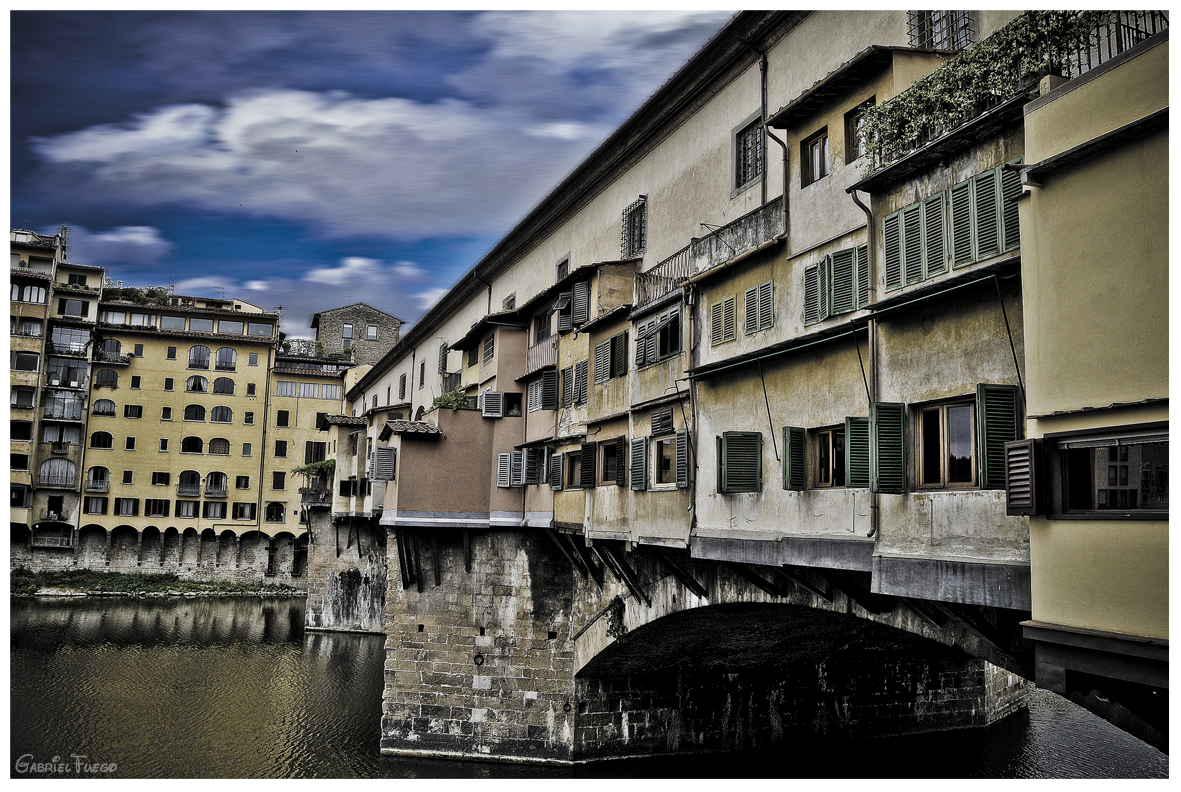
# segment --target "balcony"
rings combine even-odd
[[[76,476],[48,475],[38,476],[38,483],[40,487],[56,488],[75,489],[76,485]]]
[[[331,489],[327,487],[311,487],[309,488],[300,488],[301,498],[301,503],[305,505],[315,506],[316,505],[330,505],[333,497]]]
[[[67,455],[70,453],[71,443],[63,441],[55,441],[51,443],[51,454],[61,456]]]
[[[177,487],[177,495],[181,497],[199,497],[201,492],[201,487],[199,483],[193,484],[179,484]]]
[[[220,485],[207,485],[205,488],[205,497],[218,498],[225,498],[228,494],[228,484],[222,484]]]
[[[49,353],[53,355],[60,355],[76,357],[85,357],[87,353],[86,350],[88,343],[73,343],[56,341],[50,341],[47,345]]]
[[[43,509],[40,513],[40,520],[59,521],[67,518],[68,516],[64,511],[60,510]]]
[[[83,390],[87,389],[88,379],[84,373],[72,373],[68,372],[60,373],[50,372],[46,385],[47,387],[78,390]]]
[[[681,284],[695,273],[695,264],[692,254],[692,243],[647,271],[639,274],[635,277],[635,290],[634,307],[638,308],[651,303],[678,288]]]
[[[31,547],[58,548],[73,548],[73,530],[69,528],[56,530],[44,531],[34,530],[30,538]],[[42,512],[42,520],[48,519],[59,520],[61,516],[53,517],[46,517],[47,514],[55,514],[47,510]]]
[[[92,358],[94,362],[116,365],[129,365],[131,356],[111,353],[100,348],[95,350]]]
[[[43,418],[55,420],[81,421],[83,416],[83,412],[81,404],[62,407],[53,405],[46,406],[43,412]]]
[[[110,483],[108,479],[100,480],[87,479],[85,482],[85,492],[105,493],[109,492],[110,487]]]
[[[555,334],[529,347],[527,351],[527,365],[526,374],[530,374],[548,366],[556,366],[557,356],[557,344],[558,336]]]

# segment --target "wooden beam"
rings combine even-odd
[[[912,611],[931,626],[937,629],[942,627],[945,621],[937,612],[929,609],[921,602],[905,597],[898,598]]]
[[[871,593],[869,589],[862,585],[851,575],[839,570],[826,569],[822,572],[814,570],[818,574],[829,581],[834,588],[845,593],[847,597],[855,602],[869,613],[877,615],[888,612],[893,609],[893,603],[881,596]]]
[[[471,556],[470,533],[469,529],[463,529],[463,545],[464,557],[465,573],[470,574],[471,570]]]
[[[421,573],[420,552],[417,531],[412,531],[410,539],[413,551],[414,565],[414,575],[418,593],[424,592],[424,586]]]
[[[627,584],[632,593],[642,599],[647,607],[651,607],[651,601],[640,582],[638,576],[635,572],[628,564],[622,553],[611,546],[605,544],[602,549],[612,556],[624,577]]]
[[[827,588],[815,585],[808,580],[806,575],[807,570],[796,567],[790,567],[786,565],[776,570],[782,577],[794,584],[819,597],[826,602],[831,604],[832,600],[832,596],[831,587]]]
[[[588,573],[581,559],[576,555],[576,551],[566,545],[562,538],[551,529],[546,528],[544,532],[576,569],[580,571],[583,577],[587,577]]]
[[[411,581],[408,566],[409,561],[404,533],[406,529],[400,528],[395,528],[395,539],[402,585],[402,590],[407,590]]]
[[[766,593],[778,597],[786,597],[787,593],[781,586],[765,579],[744,564],[736,562],[721,562],[723,566]]]
[[[595,582],[601,592],[604,586],[604,578],[600,569],[595,565],[590,548],[586,544],[575,541],[574,537],[569,537],[571,546],[583,560],[591,577]]]
[[[692,575],[688,568],[680,563],[671,552],[656,545],[655,550],[656,554],[679,582],[699,598],[706,599],[708,595],[707,591]]]
[[[432,550],[434,571],[435,587],[441,586],[441,568],[439,546],[438,535],[437,530],[431,530],[430,534],[431,536]]]

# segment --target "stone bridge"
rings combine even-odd
[[[870,573],[696,559],[683,549],[599,540],[543,529],[499,532],[394,528],[389,541],[390,585],[386,604],[387,656],[381,744],[384,752],[568,761],[661,753],[750,748],[829,737],[860,737],[985,726],[1023,706],[1033,654],[1020,636],[1021,611],[872,594]]]

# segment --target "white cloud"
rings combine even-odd
[[[417,301],[420,308],[424,310],[428,310],[434,306],[449,290],[445,288],[433,288],[414,296]]]
[[[73,263],[95,266],[149,264],[159,262],[168,252],[172,244],[162,236],[158,229],[148,226],[121,226],[105,231],[95,232],[81,226],[70,226],[67,231],[68,258]],[[48,233],[57,233],[59,228],[45,229]]]
[[[526,130],[529,135],[537,137],[551,137],[566,140],[576,140],[591,136],[594,132],[594,128],[589,125],[575,122],[554,122],[533,127]]]
[[[429,273],[412,262],[406,261],[401,261],[392,265],[392,271],[399,279],[413,281],[420,281],[430,279]]]

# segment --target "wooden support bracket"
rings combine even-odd
[[[551,529],[544,529],[545,533],[561,552],[571,563],[574,567],[580,571],[584,578],[588,575],[585,565],[574,549],[568,546],[561,535],[556,533]]]
[[[438,534],[436,530],[431,530],[431,537],[435,587],[441,586],[441,564],[439,547]]]
[[[809,581],[808,570],[801,568],[786,565],[776,570],[778,574],[788,581],[818,597],[828,603],[832,604],[832,594],[831,587],[826,587],[822,585],[815,585]]]
[[[462,533],[463,539],[464,562],[465,568],[465,573],[470,574],[471,572],[471,555],[470,532],[468,529],[463,529]]]
[[[651,607],[651,600],[643,589],[637,574],[629,565],[620,551],[609,545],[603,544],[602,551],[613,559],[619,571],[632,594],[642,600],[647,607]]]
[[[569,537],[569,541],[572,548],[583,561],[591,577],[595,582],[600,591],[603,591],[604,583],[604,578],[602,572],[594,562],[590,548],[586,544],[575,541],[573,537]]]
[[[826,579],[834,589],[845,593],[847,597],[868,612],[875,615],[890,612],[893,608],[893,603],[884,597],[872,593],[852,576],[842,571],[826,569],[822,572],[815,570],[817,574]]]
[[[420,594],[424,591],[424,584],[422,579],[420,553],[417,531],[412,531],[411,536],[411,542],[413,553],[413,559],[414,575],[417,589]]]
[[[938,629],[943,626],[945,619],[937,612],[929,608],[921,602],[905,597],[900,597],[901,601],[918,616],[932,627]]]
[[[708,592],[692,575],[688,568],[677,559],[672,552],[658,546],[654,548],[657,555],[678,581],[696,596],[703,599],[707,599]]]
[[[784,597],[789,593],[778,584],[767,580],[744,564],[736,562],[721,562],[723,566],[753,585],[771,596]]]

